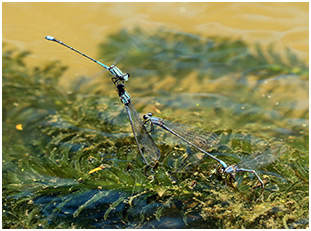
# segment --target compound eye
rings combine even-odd
[[[153,114],[150,112],[148,114],[149,117],[152,117]]]
[[[146,120],[147,120],[149,116],[147,115],[149,114],[145,114],[144,116],[143,114],[143,119]]]

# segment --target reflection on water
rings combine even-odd
[[[251,3],[240,4],[232,3],[97,3],[4,3],[4,40],[10,44],[4,46],[3,65],[3,227],[9,228],[306,228],[308,223],[308,66],[297,49],[305,52],[308,43],[304,41],[302,47],[297,47],[291,42],[293,49],[280,49],[284,44],[277,43],[274,47],[266,47],[265,43],[291,37],[290,33],[304,34],[305,4]],[[165,119],[216,133],[221,137],[218,145],[207,150],[230,164],[234,164],[251,155],[263,153],[275,144],[275,138],[281,139],[287,150],[280,158],[259,172],[266,186],[263,198],[257,200],[261,190],[255,177],[251,174],[238,174],[235,182],[229,177],[219,173],[217,163],[186,147],[184,143],[170,135],[157,130],[151,134],[161,151],[160,163],[153,173],[153,179],[143,171],[144,167],[137,154],[137,148],[124,110],[106,72],[99,77],[91,78],[85,77],[95,72],[93,63],[56,44],[47,43],[43,38],[47,34],[53,35],[94,57],[96,45],[100,44],[99,57],[109,65],[119,56],[118,68],[132,74],[125,87],[133,99],[133,103],[141,114],[151,112]],[[25,18],[25,36],[16,40],[16,31],[23,25],[14,23]],[[8,50],[12,44],[32,50],[35,55]],[[31,31],[34,27],[40,32],[40,40],[35,32],[27,37],[26,28]],[[91,174],[87,172],[103,164],[108,167]],[[73,25],[82,25],[78,33],[72,32]],[[32,9],[37,9],[38,14],[27,18]],[[64,78],[64,65],[69,64],[69,71]],[[52,59],[61,59],[62,63],[47,63]],[[69,11],[78,16],[74,19],[67,16]],[[264,38],[258,46],[253,44],[259,38]],[[138,20],[141,26],[135,29],[123,29],[136,26]],[[14,19],[9,12],[21,13]],[[151,24],[157,26],[151,30],[144,28]],[[258,139],[265,145],[258,146]],[[51,19],[57,11],[58,17]]]

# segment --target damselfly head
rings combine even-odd
[[[143,116],[144,121],[145,120],[146,121],[150,120],[150,116],[151,118],[153,114],[150,112],[146,114]]]
[[[122,78],[124,81],[128,81],[128,80],[130,76],[130,74],[129,73],[125,73],[122,77]]]
[[[129,79],[130,75],[129,73],[124,73],[118,68],[114,65],[111,65],[108,70],[109,70],[109,72],[113,75],[119,80],[123,81],[127,81]]]

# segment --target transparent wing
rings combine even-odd
[[[148,162],[148,163],[155,164],[155,162],[159,160],[160,156],[160,151],[147,131],[140,118],[138,113],[132,104],[128,104],[128,108],[131,115],[132,120],[133,130],[135,131],[139,145],[144,156]]]
[[[177,134],[194,144],[202,149],[206,150],[209,149],[219,143],[219,136],[216,134],[212,132],[206,131],[201,131],[197,129],[199,128],[190,127],[192,126],[183,125],[169,121],[164,121],[165,126],[173,131]]]
[[[274,141],[266,147],[266,149],[262,152],[257,152],[248,157],[241,161],[237,164],[237,168],[242,168],[251,169],[260,168],[272,163],[282,155],[286,152],[286,148],[282,142],[278,141]]]

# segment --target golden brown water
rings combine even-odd
[[[66,76],[92,75],[98,72],[101,68],[56,44],[52,44],[43,38],[47,35],[51,35],[93,57],[97,56],[97,47],[107,36],[124,28],[142,27],[147,32],[160,27],[207,36],[226,36],[234,38],[240,38],[251,44],[256,43],[266,46],[273,43],[278,50],[283,51],[285,47],[290,47],[299,57],[308,62],[308,3],[3,3],[3,41],[22,49],[32,50],[32,55],[28,60],[29,64],[34,64],[52,60],[61,60],[64,64],[69,66]]]

